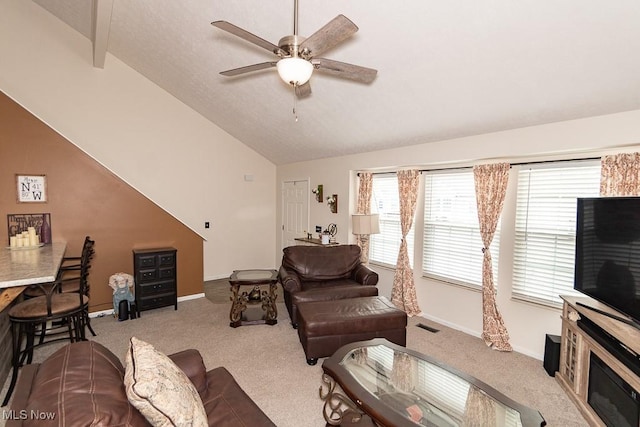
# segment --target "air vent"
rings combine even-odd
[[[416,325],[418,327],[433,333],[435,333],[439,332],[439,330],[428,326],[422,323],[420,323]]]

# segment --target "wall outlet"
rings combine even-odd
[[[320,233],[322,232],[322,227],[317,225],[315,227],[315,232]]]

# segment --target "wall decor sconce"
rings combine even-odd
[[[337,213],[338,207],[338,197],[337,193],[327,197],[327,201],[329,208],[332,213]]]
[[[324,202],[323,201],[323,186],[324,185],[320,184],[316,187],[312,189],[312,193],[315,194],[316,201],[320,203]]]

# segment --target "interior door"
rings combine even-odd
[[[305,237],[305,232],[309,230],[309,183],[306,179],[301,181],[287,181],[283,182],[282,191],[283,208],[282,235],[282,247],[292,246],[296,244],[295,237]]]

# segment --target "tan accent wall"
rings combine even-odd
[[[5,95],[0,92],[0,249],[8,245],[7,214],[24,213],[51,213],[52,241],[67,241],[67,256],[79,256],[86,234],[95,240],[95,253],[90,274],[91,296],[90,311],[112,309],[112,290],[108,285],[109,275],[119,272],[133,273],[132,249],[174,246],[177,250],[178,261],[177,270],[178,296],[203,293],[203,242],[201,237],[108,170]],[[17,203],[15,174],[46,175],[48,203]],[[166,169],[166,174],[171,174],[171,164],[158,166]],[[148,141],[149,151],[153,152],[153,141]]]

